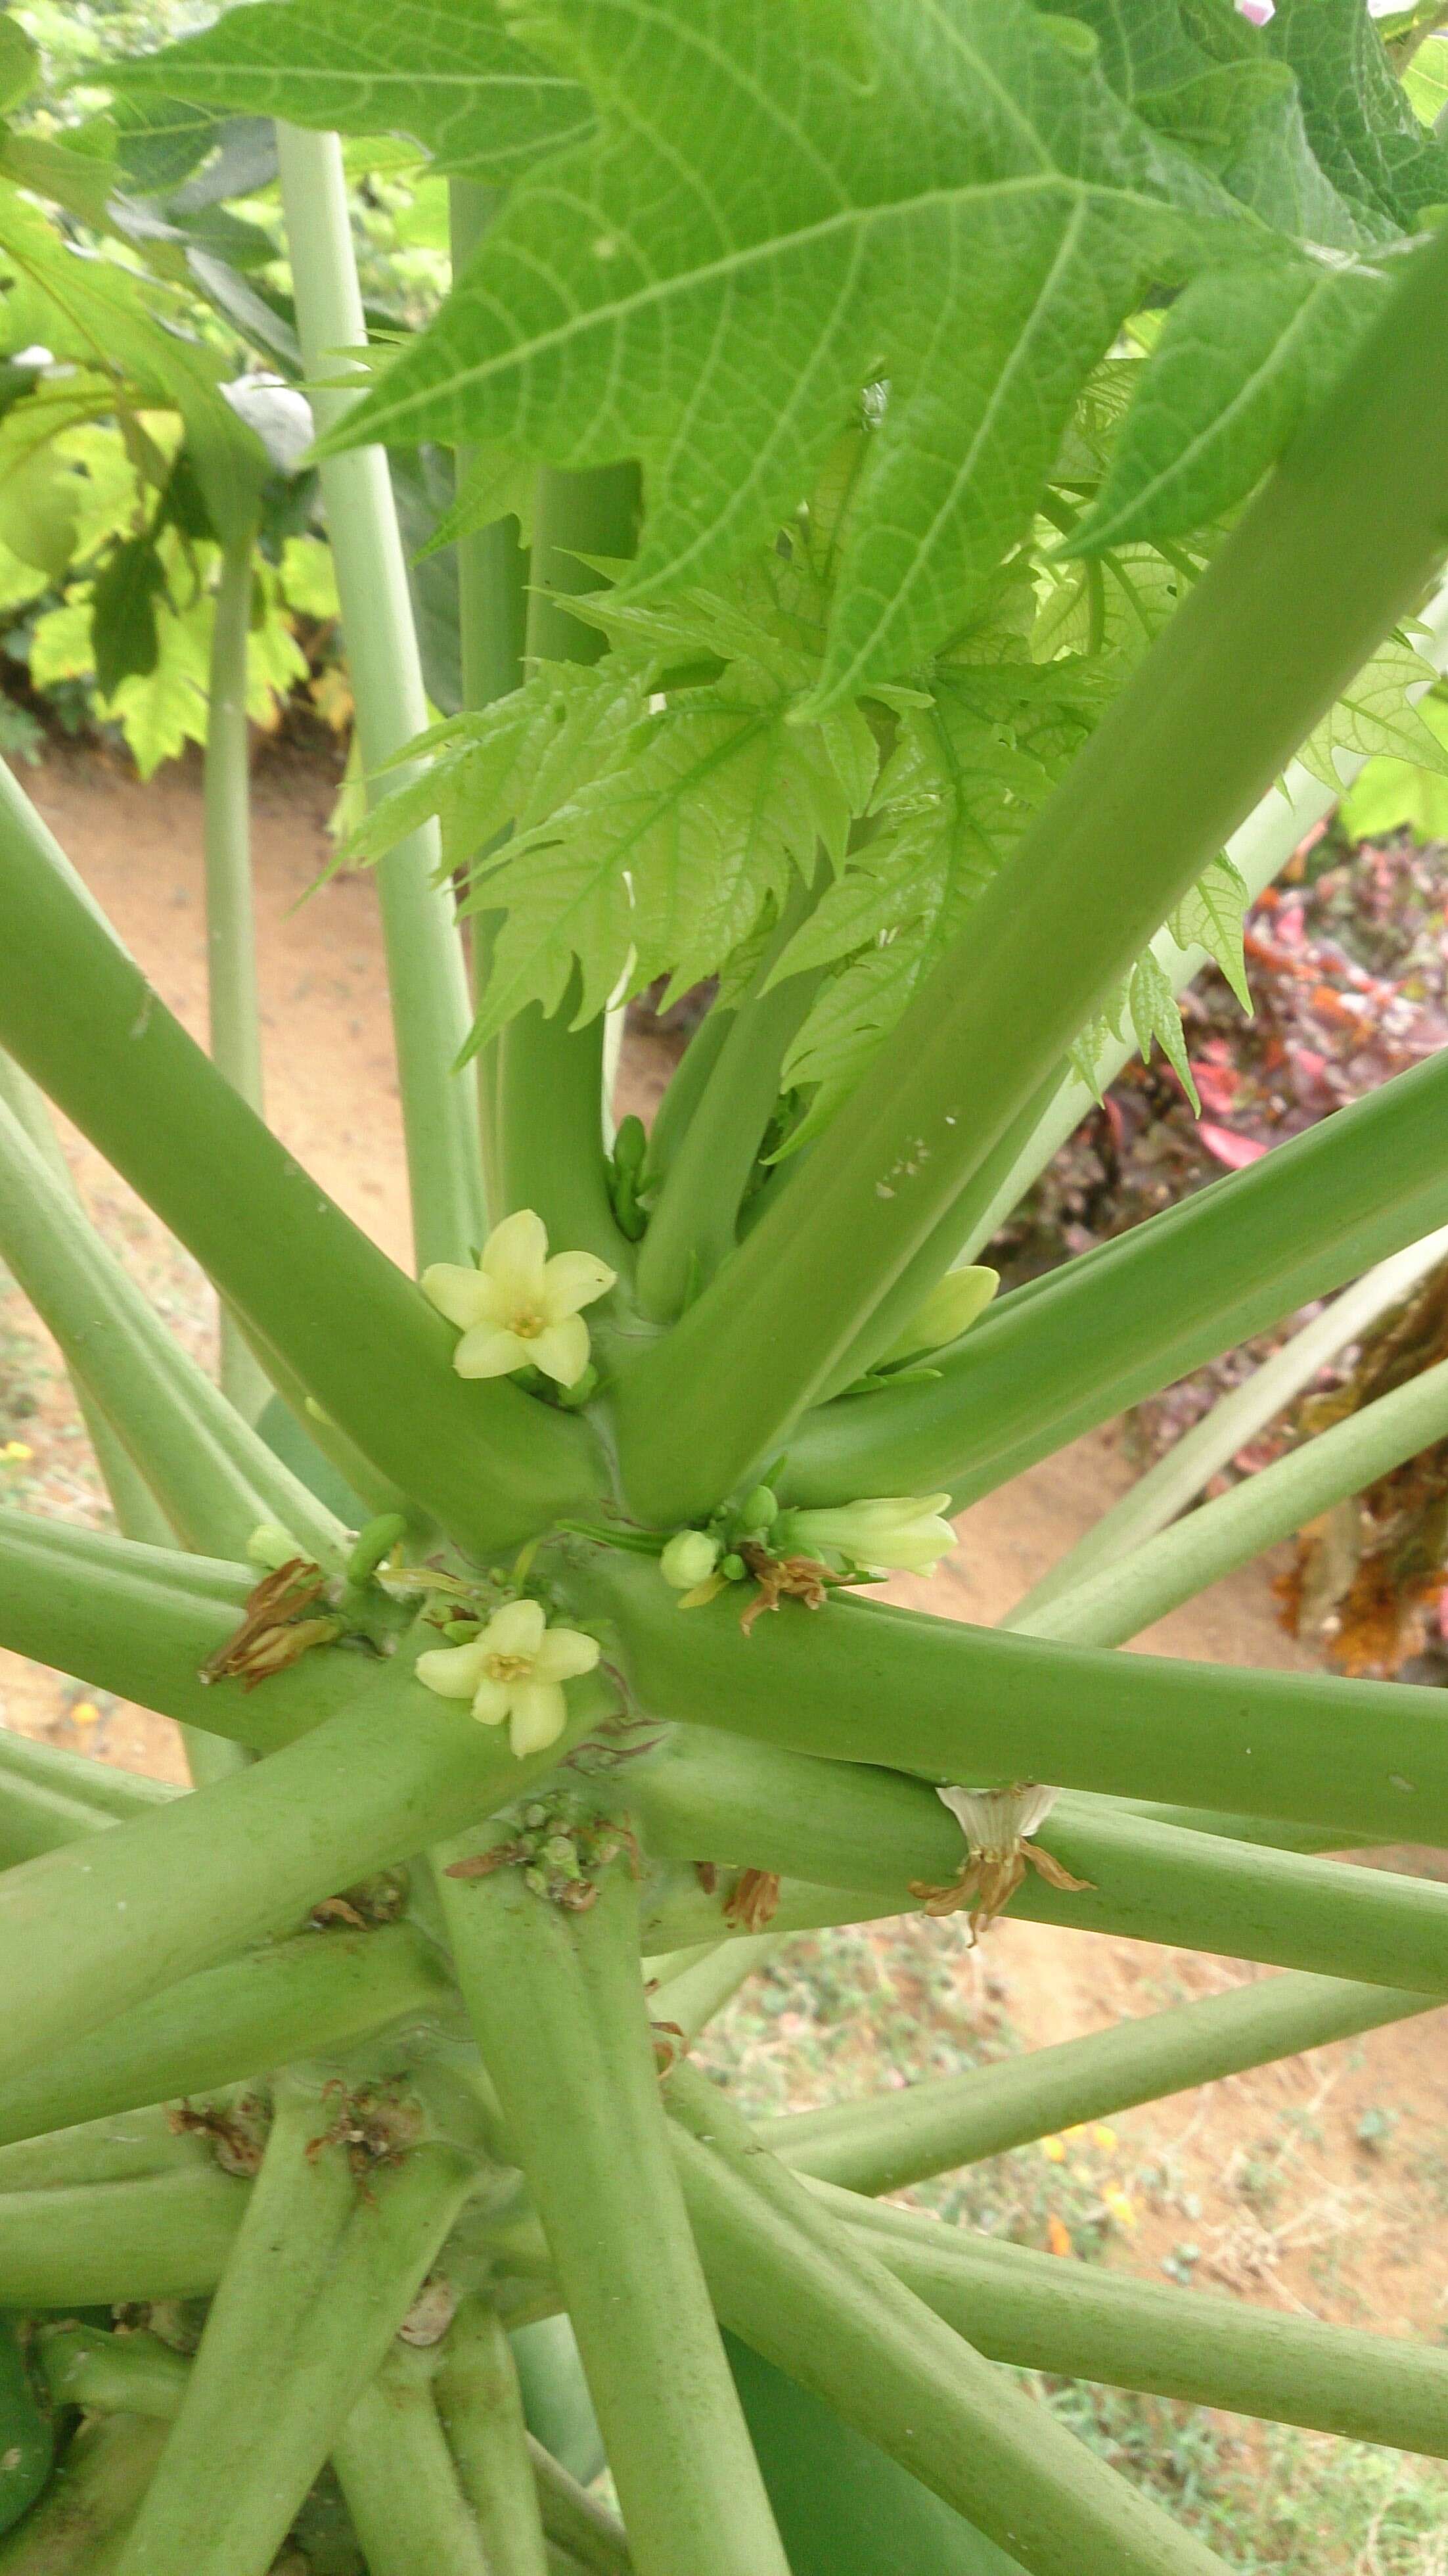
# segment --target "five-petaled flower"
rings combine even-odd
[[[452,1359],[457,1373],[474,1380],[502,1376],[531,1364],[566,1388],[580,1380],[589,1361],[589,1331],[579,1312],[613,1287],[617,1274],[595,1255],[578,1249],[549,1256],[546,1228],[537,1213],[525,1208],[508,1217],[491,1232],[474,1268],[439,1262],[424,1270],[420,1284],[429,1301],[462,1333]]]
[[[431,1692],[446,1698],[471,1700],[471,1715],[485,1726],[509,1722],[512,1752],[521,1760],[560,1737],[568,1720],[563,1681],[591,1672],[599,1661],[600,1645],[592,1636],[563,1626],[548,1627],[543,1605],[529,1598],[504,1604],[474,1639],[460,1646],[427,1651],[418,1658],[416,1676]]]

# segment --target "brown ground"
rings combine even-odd
[[[1448,2324],[1442,2214],[1448,2209],[1448,2028],[1441,2014],[1124,2118],[1115,2145],[1074,2142],[1060,2171],[1066,2209],[1099,2182],[1124,2186],[1138,2215],[1113,2241],[1113,2259],[1154,2273],[1185,2239],[1198,2246],[1201,2278],[1323,2316],[1439,2335]],[[408,1255],[399,1128],[374,898],[365,879],[338,879],[299,903],[328,853],[323,831],[334,783],[318,763],[284,748],[268,752],[256,775],[255,835],[271,1116],[279,1132],[342,1205],[400,1259]],[[199,792],[192,768],[170,768],[144,789],[119,765],[88,751],[63,750],[26,780],[42,811],[168,1002],[198,1032],[204,1015]],[[1043,2043],[1236,1980],[1242,1970],[1187,1954],[1007,1921],[994,1928],[981,1958],[952,1953],[961,2016],[1002,2009],[1024,2039]],[[929,1587],[902,1582],[897,1592],[947,1614],[988,1621],[1000,1616],[1131,1478],[1116,1437],[1108,1430],[1078,1443],[965,1515],[960,1559]],[[14,1291],[0,1294],[0,1445],[19,1440],[34,1456],[0,1465],[0,1493],[64,1515],[87,1516],[96,1508],[87,1452],[53,1353]],[[174,1729],[146,1713],[105,1702],[74,1683],[0,1655],[0,1721],[174,1779],[184,1776]],[[206,1294],[195,1269],[86,1146],[69,1139],[85,1198],[114,1245],[193,1349],[211,1346]],[[1254,1567],[1176,1613],[1139,1642],[1169,1654],[1305,1668],[1306,1659],[1277,1625],[1265,1566]],[[662,1062],[636,1047],[625,1075],[630,1105],[647,1108],[663,1083]]]

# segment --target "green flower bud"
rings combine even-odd
[[[971,1326],[994,1297],[999,1285],[999,1273],[986,1265],[972,1265],[948,1272],[933,1288],[877,1365],[897,1362],[924,1351],[937,1349],[959,1338]]]
[[[922,1496],[871,1498],[832,1508],[803,1509],[789,1515],[793,1542],[813,1556],[825,1551],[873,1572],[903,1571],[932,1574],[939,1559],[957,1544],[953,1528],[942,1515],[949,1506],[948,1492]]]
[[[720,1560],[719,1570],[729,1582],[742,1580],[749,1571],[741,1555],[731,1551]]]
[[[719,1556],[719,1541],[704,1532],[693,1529],[684,1529],[675,1533],[663,1549],[660,1559],[660,1569],[666,1583],[678,1591],[687,1591],[706,1580],[714,1570]]]
[[[263,1523],[253,1530],[246,1543],[246,1554],[250,1562],[268,1571],[275,1572],[299,1558],[306,1559],[308,1552],[292,1533],[278,1523]]]
[[[773,1491],[767,1485],[760,1485],[749,1494],[740,1508],[739,1520],[741,1528],[751,1535],[762,1535],[772,1527],[778,1516],[779,1506]]]

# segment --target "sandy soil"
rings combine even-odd
[[[1186,2238],[1199,2247],[1199,2276],[1263,2300],[1355,2322],[1440,2333],[1448,2322],[1442,2219],[1448,2204],[1448,2155],[1439,2148],[1448,2101],[1448,2028],[1441,2014],[1129,2116],[1101,2170],[1129,2187],[1137,2215],[1112,2244],[1113,2259],[1155,2274]],[[400,1260],[409,1253],[397,1106],[374,896],[364,878],[336,879],[302,901],[327,856],[324,828],[334,783],[316,759],[270,748],[256,770],[255,835],[270,1112],[277,1130],[343,1206]],[[169,1005],[199,1034],[205,1025],[200,800],[194,768],[173,767],[144,789],[118,763],[70,750],[53,752],[26,785]],[[1221,1961],[1008,1921],[994,1927],[981,1954],[953,1953],[961,2017],[1002,2010],[1031,2043],[1060,2039],[1251,1974]],[[902,1582],[897,1595],[970,1620],[995,1620],[1131,1479],[1120,1445],[1109,1429],[1080,1442],[963,1516],[960,1557],[930,1587]],[[0,1493],[64,1515],[90,1518],[97,1506],[87,1453],[54,1352],[14,1291],[0,1293],[0,1437],[34,1453],[0,1466]],[[185,1777],[177,1737],[168,1723],[0,1655],[0,1721],[171,1778]],[[210,1355],[208,1296],[195,1268],[81,1140],[66,1138],[84,1198],[122,1257],[193,1349]],[[1275,1621],[1268,1566],[1255,1566],[1163,1622],[1139,1643],[1170,1654],[1305,1669],[1306,1659]],[[631,1045],[623,1105],[650,1108],[666,1073],[659,1053]]]

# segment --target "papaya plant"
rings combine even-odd
[[[1448,1843],[1448,1721],[1431,1690],[1119,1653],[1152,1619],[1448,1431],[1448,1371],[1435,1367],[1184,1518],[1211,1467],[1442,1253],[1448,1063],[1440,1056],[1122,1238],[992,1302],[991,1231],[1131,1048],[1159,1045],[1191,1082],[1174,996],[1209,953],[1239,980],[1241,914],[1368,753],[1443,764],[1414,703],[1448,656],[1448,165],[1413,51],[1435,8],[1375,28],[1361,0],[1281,0],[1266,27],[1217,0],[260,0],[115,73],[117,129],[149,140],[270,119],[369,807],[351,854],[376,865],[419,1276],[409,1278],[352,1225],[159,1001],[9,773],[0,776],[0,1252],[66,1356],[111,1493],[115,1532],[0,1511],[0,1643],[180,1721],[197,1785],[183,1794],[15,1737],[0,1738],[0,2502],[3,2576],[265,2576],[268,2569],[642,2576],[1203,2576],[1221,2560],[1023,2390],[1016,2365],[1448,2456],[1444,2353],[1042,2257],[889,2205],[890,2193],[1068,2125],[1428,2010],[1448,1993],[1444,1888],[1339,1857],[1368,1843]],[[914,1909],[985,1925],[1002,1911],[1263,1963],[1280,1974],[981,2071],[754,2125],[689,2062],[693,2042],[774,1938]],[[965,1505],[1152,1389],[1340,1290],[1228,1416],[995,1631],[871,1601],[879,1575],[933,1570]],[[339,136],[411,139],[449,188],[454,285],[419,333],[368,341]],[[152,1313],[70,1195],[46,1102],[71,1119],[203,1264],[252,1374],[215,1388]],[[456,550],[461,711],[430,725],[388,452],[451,448],[457,481],[431,543]],[[658,979],[714,995],[648,1131],[613,1114],[612,1015]],[[244,1043],[253,1044],[244,904],[212,919]]]

